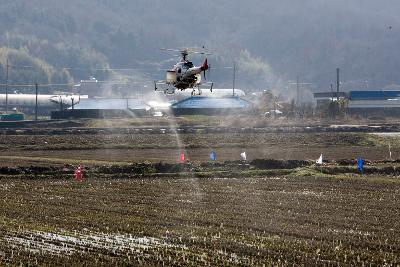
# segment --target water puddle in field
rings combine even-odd
[[[333,229],[329,228],[326,230],[330,233],[338,234],[351,235],[356,236],[354,235],[361,236],[370,236],[373,234],[367,231],[356,230],[350,229]]]
[[[322,192],[318,192],[306,189],[302,190],[295,191],[277,190],[273,190],[268,192],[271,193],[282,194],[289,195],[306,196],[318,197],[316,198],[326,197],[326,195]]]
[[[109,255],[116,257],[156,257],[158,261],[164,263],[164,261],[171,262],[171,257],[165,257],[164,252],[171,249],[180,255],[184,262],[189,263],[189,259],[184,256],[190,255],[191,251],[186,245],[182,244],[180,239],[179,244],[174,244],[167,242],[165,238],[143,237],[135,237],[127,234],[111,233],[101,233],[88,231],[69,233],[65,232],[55,233],[39,231],[27,231],[20,232],[9,233],[4,237],[0,237],[0,242],[5,245],[14,249],[12,250],[23,250],[31,253],[40,254],[48,254],[56,256],[64,255],[63,256],[76,254]],[[249,257],[244,256],[240,256],[233,252],[224,251],[214,251],[214,253],[223,257],[229,262],[239,264],[242,262],[249,262]],[[208,258],[205,252],[199,256],[206,265]],[[195,236],[191,236],[191,240],[196,242],[202,238]],[[240,244],[247,247],[253,247],[253,245],[241,243]]]
[[[168,243],[161,239],[150,237],[134,237],[130,235],[84,232],[71,234],[55,233],[36,231],[28,231],[21,233],[17,233],[9,235],[0,240],[3,244],[7,244],[13,247],[17,247],[33,253],[67,254],[80,253],[88,253],[109,251],[116,255],[139,254],[143,254],[147,249],[156,248],[176,248],[185,249],[184,246],[173,245]]]
[[[383,137],[396,137],[400,136],[400,132],[378,132],[376,133],[371,133],[371,134]]]

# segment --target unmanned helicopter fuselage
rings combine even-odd
[[[163,92],[170,94],[174,93],[175,89],[184,90],[190,88],[196,88],[199,90],[197,92],[201,92],[200,88],[201,82],[201,72],[203,72],[205,79],[205,71],[209,69],[207,58],[201,66],[195,66],[191,61],[187,60],[188,53],[207,54],[203,52],[196,52],[184,50],[163,49],[169,51],[178,51],[182,54],[182,59],[177,63],[175,64],[173,68],[167,71],[166,76],[166,81],[161,81],[155,82],[155,90],[158,90],[157,84],[166,84],[167,88]],[[210,90],[212,90],[212,82],[211,85]],[[194,89],[193,92],[196,92]]]
[[[207,59],[205,59],[203,65],[199,67],[195,67],[192,62],[187,60],[183,60],[175,65],[171,70],[167,71],[167,76],[166,83],[174,86],[178,89],[183,90],[188,88],[192,88],[196,86],[201,83],[201,73],[208,69]]]

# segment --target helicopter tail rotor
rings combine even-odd
[[[209,67],[207,58],[206,58],[201,68],[202,68],[203,71],[207,70]]]
[[[207,58],[206,58],[202,66],[201,67],[202,72],[203,70],[203,75],[206,81],[206,70],[210,69],[209,68],[208,62]]]

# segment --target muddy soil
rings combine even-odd
[[[395,265],[399,264],[400,224],[400,184],[396,179],[378,179],[372,176],[347,179],[342,179],[317,176],[296,177],[288,176],[270,176],[249,178],[240,177],[205,179],[194,178],[174,179],[98,179],[94,177],[79,183],[54,177],[50,179],[23,180],[7,179],[0,182],[0,211],[1,217],[0,240],[0,260],[1,264],[62,265],[138,265],[230,265],[234,266],[275,265]]]
[[[194,266],[205,265],[218,266],[291,265],[398,265],[400,252],[400,179],[400,140],[398,134],[380,135],[355,131],[302,131],[222,130],[189,130],[180,132],[175,129],[131,129],[117,128],[105,130],[74,124],[72,128],[12,129],[5,129],[0,137],[0,265],[144,265]],[[74,181],[72,175],[77,164],[83,164],[85,179],[81,182]],[[354,158],[364,156],[366,165],[363,176],[358,172]],[[322,152],[324,156],[324,166],[316,166],[315,161]],[[211,162],[208,155],[213,150],[217,152],[217,162]],[[188,158],[184,163],[179,162],[179,155],[182,150]],[[240,154],[245,150],[248,156],[247,161],[240,161]],[[388,144],[391,145],[392,159],[389,159]]]

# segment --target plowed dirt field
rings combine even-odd
[[[166,127],[134,130],[126,128],[110,130],[73,127],[61,129],[33,129],[4,130],[0,138],[0,261],[2,265],[104,265],[190,266],[209,265],[213,266],[296,265],[400,265],[400,160],[400,139],[395,131],[390,134],[357,131],[291,130],[287,131],[233,128],[217,129],[188,129],[181,131]],[[79,164],[84,165],[84,180],[80,182],[73,180],[73,170]],[[355,157],[365,157],[365,172],[362,176],[356,168]],[[324,154],[324,164],[316,167],[315,162],[320,154]],[[213,150],[217,152],[217,162],[211,162],[208,155]],[[240,154],[245,150],[248,156],[247,161],[240,161]],[[182,151],[188,159],[183,163],[178,162]],[[389,159],[389,143],[392,155]]]

